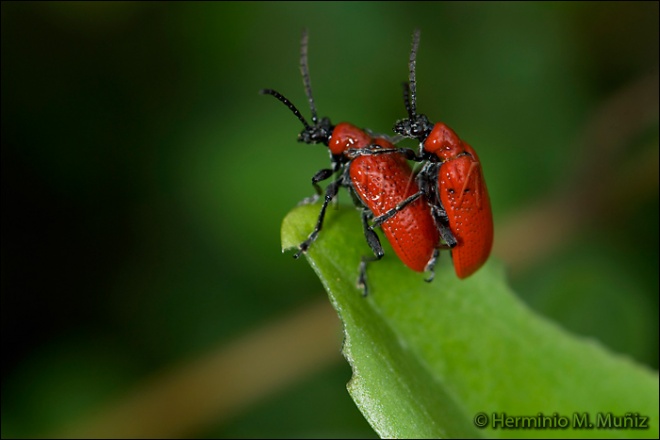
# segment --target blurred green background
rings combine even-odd
[[[540,224],[550,228],[567,222],[574,226],[527,259],[510,258],[511,285],[530,306],[578,334],[595,337],[614,350],[658,369],[658,2],[483,3],[373,2],[315,3],[2,3],[2,433],[3,437],[48,435],[80,420],[167,368],[190,361],[302,306],[326,298],[321,285],[307,264],[280,252],[279,226],[285,214],[312,191],[310,176],[329,163],[326,149],[295,142],[301,125],[282,104],[257,92],[266,86],[282,92],[308,114],[298,67],[301,29],[310,29],[309,63],[319,114],[386,133],[404,113],[400,83],[406,79],[410,37],[416,26],[423,30],[418,60],[418,110],[447,123],[479,152],[488,182],[496,225],[496,256],[508,262],[513,246],[546,236],[546,228],[532,228],[532,235],[518,234],[516,224],[545,200],[572,200],[569,209],[548,209]],[[187,435],[206,437],[375,437],[345,390],[351,369],[340,359],[224,419],[195,426]]]

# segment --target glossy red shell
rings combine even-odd
[[[457,241],[457,246],[451,250],[454,268],[458,278],[465,278],[471,275],[485,263],[491,252],[493,241],[493,223],[491,205],[480,161],[472,147],[460,140],[454,132],[444,124],[438,122],[424,144],[425,150],[441,157],[445,162],[439,167],[438,182],[438,190],[442,204],[448,215],[450,228]]]
[[[328,146],[333,155],[340,155],[344,153],[349,149],[367,148],[373,141],[371,137],[361,129],[349,123],[342,122],[335,126]]]
[[[442,159],[447,160],[454,158],[459,154],[465,152],[464,145],[465,145],[454,131],[444,123],[436,123],[430,134],[424,142],[424,148],[427,152],[435,155]]]
[[[352,184],[359,197],[375,216],[382,215],[410,196],[419,191],[410,166],[402,155],[394,153],[374,156],[360,156],[352,160],[349,171]],[[398,256],[404,264],[413,270],[420,272],[424,271],[439,241],[439,233],[425,200],[420,198],[399,212],[380,226]],[[385,148],[395,148],[392,144],[382,139],[375,139],[376,143]]]

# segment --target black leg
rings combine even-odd
[[[384,254],[380,241],[375,231],[369,226],[368,221],[369,214],[367,210],[363,210],[362,215],[362,220],[363,228],[367,242],[374,253],[374,257],[362,257],[359,265],[358,272],[359,273],[357,283],[357,287],[362,290],[362,296],[365,297],[368,295],[368,289],[366,273],[366,267],[369,262],[380,260]]]
[[[373,257],[367,257],[363,256],[359,265],[358,271],[359,273],[358,277],[357,284],[358,289],[362,290],[362,296],[367,298],[369,292],[366,274],[366,268],[368,263],[379,260],[381,258]]]
[[[382,148],[375,144],[369,146],[364,148],[354,149],[347,149],[346,154],[351,160],[359,156],[371,155],[371,156],[387,154],[399,154],[403,155],[406,159],[411,160],[420,161],[422,160],[417,154],[414,150],[407,148]]]
[[[422,169],[417,177],[417,181],[421,191],[425,194],[430,207],[432,216],[435,222],[442,240],[446,244],[440,248],[452,248],[457,245],[457,241],[452,232],[449,226],[449,219],[445,209],[442,204],[438,192],[438,177],[439,168],[441,164],[437,163],[427,163]]]
[[[324,200],[315,228],[306,240],[299,245],[299,251],[294,256],[295,259],[299,258],[301,254],[305,252],[317,237],[322,227],[327,207],[331,200],[337,195],[338,189],[342,181],[341,177],[334,181],[327,186]]]
[[[364,233],[368,244],[372,250],[377,259],[383,258],[384,252],[380,240],[377,234],[369,224],[368,219],[369,215],[367,210],[362,212],[362,221]]]
[[[331,169],[320,169],[312,178],[312,185],[314,186],[316,194],[312,196],[306,198],[299,202],[298,206],[302,205],[311,204],[315,203],[319,198],[323,191],[321,187],[318,183],[327,179],[335,172]]]
[[[449,226],[448,222],[448,218],[444,209],[441,206],[433,204],[435,205],[431,205],[431,211],[440,235],[442,239],[445,243],[447,248],[453,248],[457,245],[457,241],[452,232]]]
[[[312,178],[312,184],[315,188],[316,192],[319,196],[323,193],[322,189],[318,183],[319,182],[326,180],[331,177],[334,172],[332,169],[320,169]]]
[[[431,258],[427,264],[425,270],[430,272],[429,278],[425,279],[426,282],[432,282],[435,276],[435,266],[437,262],[439,255],[439,248],[435,248]]]
[[[373,219],[373,223],[371,229],[379,226],[383,223],[391,218],[411,203],[418,199],[422,195],[421,191],[412,195],[401,202],[394,207],[387,211],[383,214]]]

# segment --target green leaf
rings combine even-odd
[[[574,336],[533,312],[516,297],[507,285],[502,265],[492,258],[479,272],[465,280],[456,279],[449,256],[443,253],[433,284],[424,282],[425,275],[412,271],[403,265],[382,238],[386,253],[385,258],[368,266],[369,297],[363,298],[356,286],[357,270],[361,255],[372,255],[363,235],[358,212],[351,208],[329,208],[322,232],[306,254],[308,260],[322,281],[344,325],[344,354],[353,369],[353,376],[348,385],[349,392],[370,424],[381,437],[658,437],[658,374],[623,356],[612,353],[596,341]],[[306,205],[295,209],[287,215],[282,226],[283,249],[296,248],[313,229],[319,210],[319,205]],[[648,416],[648,429],[606,429],[597,422],[622,422],[640,424]],[[478,430],[474,420],[480,412],[488,417],[487,427]],[[576,421],[583,421],[585,413],[593,427],[573,428]],[[518,428],[502,426],[507,421],[520,424]],[[537,429],[520,429],[522,422]],[[510,418],[518,416],[529,416],[526,420]],[[566,430],[559,427],[568,422]]]

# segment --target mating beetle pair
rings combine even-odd
[[[347,188],[357,206],[362,208],[362,223],[367,242],[374,253],[374,257],[363,257],[359,267],[358,285],[367,295],[366,264],[383,257],[383,249],[374,228],[380,226],[401,261],[410,268],[419,272],[428,270],[431,274],[427,281],[433,280],[433,271],[440,249],[450,249],[456,274],[460,278],[465,278],[481,267],[488,257],[492,246],[493,227],[490,203],[479,159],[474,150],[443,123],[432,124],[425,115],[416,113],[416,88],[415,67],[420,31],[415,31],[409,64],[409,80],[404,86],[404,101],[409,117],[395,123],[394,130],[400,137],[416,139],[420,142],[420,152],[396,147],[386,137],[373,137],[365,131],[345,122],[333,126],[328,118],[318,118],[312,94],[307,59],[307,32],[303,33],[301,48],[301,72],[312,115],[311,126],[295,106],[281,94],[271,89],[260,90],[262,94],[270,94],[286,105],[305,126],[297,140],[306,143],[321,143],[329,147],[331,155],[331,168],[319,170],[311,179],[317,195],[307,201],[313,201],[324,193],[318,183],[338,175],[326,188],[320,213],[314,229],[293,257],[298,258],[314,241],[321,230],[328,205],[333,200],[341,186]],[[416,177],[407,160],[424,163]]]

